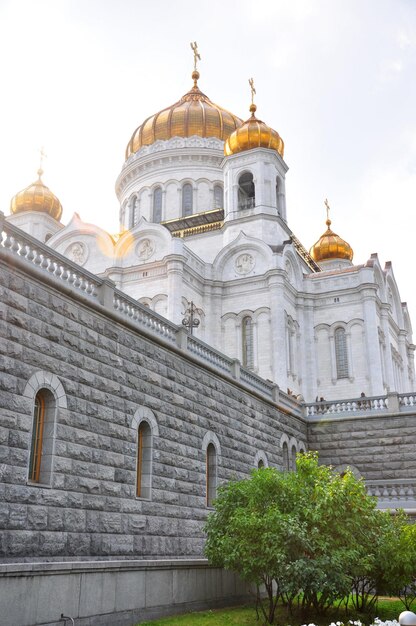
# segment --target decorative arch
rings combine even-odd
[[[157,421],[155,415],[152,410],[147,407],[143,406],[139,406],[136,410],[132,418],[131,423],[131,428],[137,430],[140,425],[141,421],[147,421],[151,427],[153,436],[159,437],[159,430]]]
[[[344,474],[347,469],[351,470],[351,471],[356,478],[359,479],[361,478],[361,474],[359,470],[354,466],[350,464],[341,464],[339,465],[334,467],[334,471],[342,475]]]
[[[55,374],[41,370],[37,370],[30,378],[27,382],[23,392],[23,396],[34,401],[36,395],[40,389],[45,388],[51,391],[55,398],[58,407],[66,409],[67,407],[67,399],[65,390],[59,378]]]
[[[269,465],[266,453],[262,450],[258,450],[260,451],[257,451],[255,456],[254,459],[254,466],[256,469],[262,467],[268,467]]]
[[[217,436],[214,432],[211,431],[207,431],[203,438],[202,445],[202,452],[206,452],[208,446],[211,442],[214,445],[217,451],[218,455],[221,455],[221,448],[219,440]]]

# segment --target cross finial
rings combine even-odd
[[[194,71],[197,71],[197,60],[201,61],[201,57],[198,51],[198,46],[196,41],[190,43],[191,49],[193,50],[194,56]]]
[[[251,78],[249,79],[249,83],[251,91],[251,103],[254,104],[254,95],[256,94],[256,90],[254,86],[254,80],[255,79]]]
[[[254,95],[256,94],[256,90],[254,86],[254,79],[250,78],[248,82],[249,82],[250,87],[251,91],[251,104],[249,109],[252,114],[253,119],[255,116],[255,112],[257,108],[255,104],[254,103]]]
[[[326,208],[327,218],[326,224],[329,226],[331,224],[331,220],[329,218],[330,205],[329,204],[328,199],[325,199],[324,204]]]
[[[47,156],[45,152],[43,145],[40,149],[40,157],[38,173],[39,178],[42,176],[43,172],[43,167],[42,169],[43,163],[43,161]]]

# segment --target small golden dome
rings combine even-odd
[[[134,132],[127,146],[125,155],[127,159],[142,147],[153,143],[158,140],[166,140],[176,137],[190,137],[194,135],[206,138],[214,137],[224,141],[236,128],[242,124],[242,120],[228,111],[215,104],[204,94],[200,90],[197,83],[200,73],[195,69],[192,75],[194,86],[179,101],[146,119]]]
[[[327,229],[317,242],[310,248],[310,254],[315,261],[318,262],[335,259],[343,259],[352,261],[353,255],[353,250],[349,244],[330,229],[331,221],[328,217],[326,221]]]
[[[283,159],[284,152],[284,142],[276,131],[260,120],[256,118],[255,113],[257,107],[253,102],[250,107],[251,117],[235,130],[227,139],[224,148],[224,155],[229,156],[244,151],[256,148],[266,148],[276,150]]]
[[[13,214],[31,211],[46,213],[58,220],[61,218],[63,209],[59,200],[49,189],[43,182],[41,178],[44,170],[38,169],[38,180],[16,194],[11,200],[10,211]]]

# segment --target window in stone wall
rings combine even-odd
[[[258,462],[258,469],[264,468],[265,467],[263,459],[260,458]]]
[[[282,446],[283,464],[283,470],[285,471],[289,471],[289,454],[288,445],[285,441]]]
[[[347,351],[346,334],[344,328],[337,328],[334,333],[335,353],[336,363],[337,379],[348,378],[348,358]]]
[[[294,445],[292,445],[291,454],[291,469],[292,471],[296,471],[296,453],[297,455],[296,446]]]
[[[162,187],[156,187],[153,192],[153,223],[160,223],[162,219]]]
[[[217,485],[217,456],[215,447],[213,443],[209,443],[206,450],[206,505],[210,508],[213,504],[213,502],[216,497]]]
[[[253,337],[253,327],[252,320],[250,316],[245,316],[242,321],[242,362],[243,366],[249,369],[253,369],[254,365]]]
[[[152,435],[150,426],[146,421],[142,421],[139,426],[138,431],[137,454],[137,468],[136,491],[136,495],[141,498],[150,499],[151,493],[151,477]]]
[[[28,479],[32,482],[42,484],[50,484],[52,473],[52,466],[54,442],[54,431],[56,404],[53,394],[48,389],[41,389],[35,397],[29,463],[29,472]]]
[[[223,189],[221,185],[215,185],[214,188],[214,208],[217,209],[222,209],[224,204],[223,197]]]
[[[192,215],[193,211],[193,190],[191,184],[185,184],[182,188],[182,216],[187,216]]]

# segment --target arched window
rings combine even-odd
[[[276,204],[277,210],[279,215],[281,215],[281,194],[282,184],[281,180],[278,175],[276,178]]]
[[[292,445],[291,454],[291,467],[292,471],[296,471],[296,456],[297,452],[296,447],[295,445]]]
[[[253,327],[252,320],[250,316],[245,316],[242,321],[242,360],[243,366],[253,370],[254,364],[253,341]]]
[[[215,185],[214,188],[214,208],[217,209],[222,209],[224,205],[223,196],[223,189],[221,185]]]
[[[162,219],[162,191],[161,187],[156,187],[153,192],[153,223],[160,223]]]
[[[138,221],[139,207],[139,201],[138,197],[135,195],[131,197],[130,202],[130,228],[132,228],[136,225]]]
[[[182,216],[187,216],[192,215],[193,209],[193,190],[191,184],[185,184],[182,188]]]
[[[337,328],[334,333],[335,353],[336,363],[337,379],[348,378],[349,373],[348,370],[348,360],[346,338],[345,328]]]
[[[136,491],[137,498],[138,497],[149,499],[151,494],[151,475],[152,453],[152,434],[150,426],[147,421],[142,421],[139,426],[138,430],[137,449],[137,468]]]
[[[285,471],[289,471],[289,455],[288,446],[287,442],[283,442],[282,448],[283,462],[283,470]]]
[[[211,507],[216,497],[217,485],[217,456],[215,447],[213,443],[209,443],[206,450],[206,506]]]
[[[258,462],[258,469],[264,468],[265,467],[263,459],[260,458]]]
[[[254,183],[253,176],[250,172],[245,172],[239,177],[238,184],[238,209],[247,209],[255,207],[255,187]]]
[[[50,484],[52,473],[52,466],[54,442],[54,432],[56,405],[55,398],[51,392],[47,389],[42,389],[36,394],[34,405],[29,464],[29,480],[36,483],[45,484]]]

